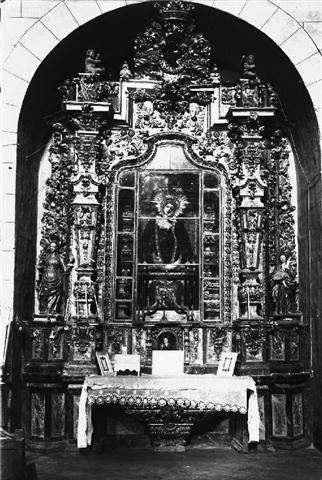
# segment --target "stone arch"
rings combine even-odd
[[[5,108],[10,114],[11,132],[16,131],[20,109],[25,93],[32,78],[39,65],[53,48],[77,28],[105,13],[127,6],[146,2],[148,0],[89,0],[78,2],[65,0],[48,2],[39,10],[38,4],[31,7],[23,0],[21,15],[16,36],[11,39],[12,44],[8,44],[4,57]],[[322,76],[322,55],[307,29],[290,13],[286,11],[287,6],[281,8],[278,2],[267,0],[258,1],[254,0],[200,0],[194,3],[201,4],[226,12],[248,23],[267,35],[283,50],[297,69],[309,91],[315,109],[320,110],[319,88]],[[7,10],[9,24],[13,23],[10,14],[11,7],[8,3]]]

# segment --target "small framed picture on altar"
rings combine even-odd
[[[96,356],[100,372],[100,374],[104,376],[105,375],[113,374],[113,368],[108,354],[106,353],[96,352]]]
[[[223,352],[220,358],[217,374],[219,376],[232,376],[234,372],[236,362],[238,354],[239,353],[233,352]]]

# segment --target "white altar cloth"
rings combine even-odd
[[[91,444],[93,430],[92,421],[92,404],[118,404],[128,409],[157,409],[168,405],[173,407],[177,405],[189,410],[237,412],[244,414],[248,413],[248,430],[250,442],[259,442],[259,415],[256,386],[255,382],[251,377],[243,376],[221,377],[212,374],[196,375],[185,374],[181,376],[171,377],[156,377],[151,375],[133,376],[100,376],[94,375],[86,377],[83,386],[79,406],[78,436],[77,440],[78,448],[85,448]]]

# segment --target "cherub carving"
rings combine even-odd
[[[104,72],[105,70],[101,65],[101,63],[100,54],[96,54],[94,50],[89,48],[86,52],[85,65],[85,73],[96,74],[98,74]]]

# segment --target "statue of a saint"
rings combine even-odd
[[[278,266],[274,270],[271,275],[272,285],[272,298],[274,306],[274,314],[287,314],[291,311],[294,306],[294,291],[296,288],[296,283],[294,279],[294,273],[291,268],[290,263],[291,257],[287,260],[285,255],[282,254],[280,257],[280,261]]]
[[[156,217],[148,221],[141,238],[141,256],[140,261],[152,264],[177,264],[190,263],[194,262],[194,257],[189,237],[184,224],[184,221],[178,218],[183,212],[188,202],[186,198],[183,194],[163,194],[162,192],[155,197],[158,214]]]
[[[64,284],[64,274],[73,266],[69,263],[67,270],[61,255],[58,252],[57,244],[53,241],[49,247],[49,252],[46,256],[39,270],[41,275],[38,293],[39,301],[39,307],[40,313],[52,314],[54,315],[60,313]]]

